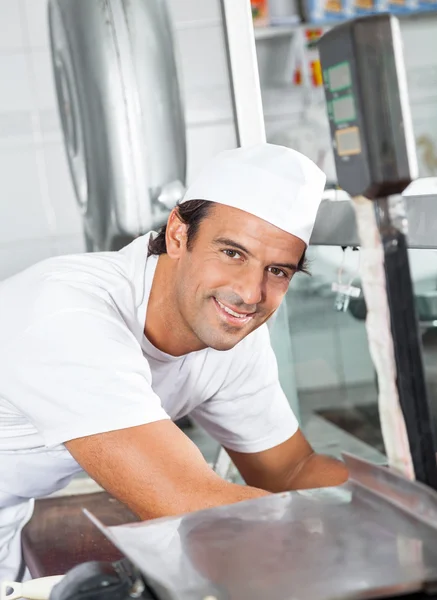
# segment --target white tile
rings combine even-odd
[[[224,124],[188,128],[187,133],[188,169],[187,180],[189,184],[204,165],[215,155],[224,150],[231,149],[236,147],[236,141],[235,130],[232,124]]]
[[[36,107],[40,110],[54,110],[57,106],[57,102],[50,54],[48,50],[33,50],[30,56],[30,61],[33,73],[32,85],[34,89]]]
[[[21,5],[23,0],[0,0],[0,51],[4,51],[22,49],[24,44],[23,27]]]
[[[47,0],[24,0],[26,23],[26,32],[29,46],[33,48],[48,47],[49,45],[48,21],[47,14]]]
[[[344,380],[346,384],[356,384],[360,383],[373,382],[375,377],[373,364],[370,356],[366,332],[364,322],[357,322],[356,327],[351,327],[339,331],[342,364],[343,366]]]
[[[196,30],[194,35],[192,30],[181,30],[176,33],[176,47],[179,54],[179,63],[182,74],[182,86],[185,91],[195,88],[211,87],[229,87],[229,83],[223,34],[220,26],[213,26]]]
[[[33,144],[33,135],[31,134],[29,135],[18,136],[4,137],[0,137],[0,155],[4,152],[8,152],[12,149],[13,150],[22,149],[26,149]],[[1,191],[0,193],[0,206],[1,204]]]
[[[0,105],[0,112],[27,110],[32,110],[34,105],[33,102],[29,71],[27,63],[27,58],[24,52],[0,55],[0,80],[1,84]]]
[[[168,5],[171,19],[175,26],[176,27],[182,23],[200,21],[214,19],[221,19],[219,0],[169,0]]]
[[[193,88],[185,91],[184,98],[184,103],[186,127],[208,125],[227,122],[229,124],[234,122],[231,94],[229,86],[223,87]]]
[[[50,240],[47,238],[42,240],[24,240],[19,243],[15,242],[0,245],[0,280],[7,278],[42,260],[50,257],[52,254]]]
[[[39,122],[42,133],[45,139],[50,136],[54,137],[58,140],[62,140],[62,131],[59,114],[57,108],[52,109],[44,109],[39,111]]]
[[[54,250],[53,250],[56,255],[64,255],[82,253],[86,251],[84,237],[82,232],[80,234],[62,237],[58,237],[54,242]]]
[[[50,203],[54,211],[56,219],[56,231],[58,236],[64,236],[82,233],[82,221],[76,199],[64,148],[62,143],[56,144],[44,144],[43,149],[39,151],[43,153],[46,168],[47,188]]]
[[[13,111],[9,112],[0,113],[0,139],[4,140],[5,139],[16,138],[27,139],[30,144],[32,142],[33,132],[32,113],[29,111]]]
[[[337,348],[336,333],[334,329],[328,329],[321,332],[310,332],[306,333],[302,332],[292,336],[292,344],[296,377],[297,388],[303,390],[315,389],[339,385],[343,383],[342,376],[341,365]]]
[[[0,217],[0,240],[2,244],[19,240],[47,238],[50,234],[49,220],[50,216],[46,212],[42,194],[36,154],[32,146],[27,147],[15,148],[0,152],[0,180],[1,184]]]

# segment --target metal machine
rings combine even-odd
[[[79,208],[83,217],[84,231],[88,250],[117,250],[136,237],[161,225],[184,192],[186,169],[185,123],[171,28],[165,0],[153,0],[130,2],[119,0],[92,1],[84,0],[49,0],[49,25],[54,76],[66,151]]]
[[[373,355],[379,382],[387,378],[388,364],[394,352],[396,394],[389,390],[389,384],[380,391],[380,408],[384,402],[393,409],[398,402],[402,411],[399,416],[405,423],[414,476],[421,481],[437,489],[436,451],[431,415],[428,403],[416,313],[407,251],[406,214],[401,194],[417,175],[417,162],[408,95],[399,22],[395,17],[387,14],[354,20],[341,25],[325,35],[319,45],[328,115],[332,137],[339,186],[351,195],[356,213],[359,236],[364,255],[380,250],[380,257],[368,265],[368,272],[362,283],[369,308],[375,314],[386,306],[390,310],[385,329],[374,332],[371,325],[372,313],[367,316],[370,351]],[[373,282],[380,276],[379,289]],[[393,429],[394,419],[387,424]]]

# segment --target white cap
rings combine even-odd
[[[187,190],[181,203],[191,200],[207,200],[233,207],[252,214],[299,238],[308,245],[326,182],[326,176],[312,160],[295,150],[274,144],[263,143],[252,146],[239,148],[220,153],[210,161]]]

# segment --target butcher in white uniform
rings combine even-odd
[[[305,254],[324,188],[326,176],[307,157],[284,147],[262,144],[221,153],[206,166],[170,215],[166,226],[158,233],[144,234],[120,251],[57,257],[39,263],[0,283],[0,580],[16,578],[21,564],[20,532],[32,514],[34,499],[63,488],[81,469],[144,520],[232,503],[280,491],[342,484],[348,475],[342,462],[315,453],[305,438],[281,388],[266,321],[276,312],[296,272],[303,270]],[[173,422],[188,414],[227,450],[247,485],[227,483],[212,471],[197,448]]]

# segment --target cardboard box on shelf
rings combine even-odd
[[[259,27],[265,27],[269,25],[269,9],[268,0],[251,0],[252,15],[254,26]]]
[[[437,11],[437,0],[306,0],[306,13],[307,21],[313,24],[334,23],[357,17],[381,13],[388,12],[394,15],[404,15],[430,11]]]
[[[310,23],[324,23],[339,22],[352,17],[353,16],[351,11],[350,0],[307,0],[307,18]]]
[[[300,17],[298,4],[298,0],[269,0],[269,21],[272,26],[279,25],[293,25],[300,22]]]
[[[417,0],[387,0],[386,11],[394,15],[399,14],[406,14],[416,12],[418,4]]]
[[[307,27],[303,26],[295,35],[295,53],[296,57],[293,75],[293,81],[294,85],[301,85],[305,84],[315,87],[320,87],[323,83],[322,78],[322,74],[317,46],[317,42],[327,29],[326,27]],[[306,69],[306,78],[303,74]]]
[[[417,4],[416,9],[417,12],[436,11],[437,11],[437,0],[417,0]]]
[[[388,0],[350,0],[351,4],[351,12],[353,16],[362,16],[375,14],[387,11]]]

